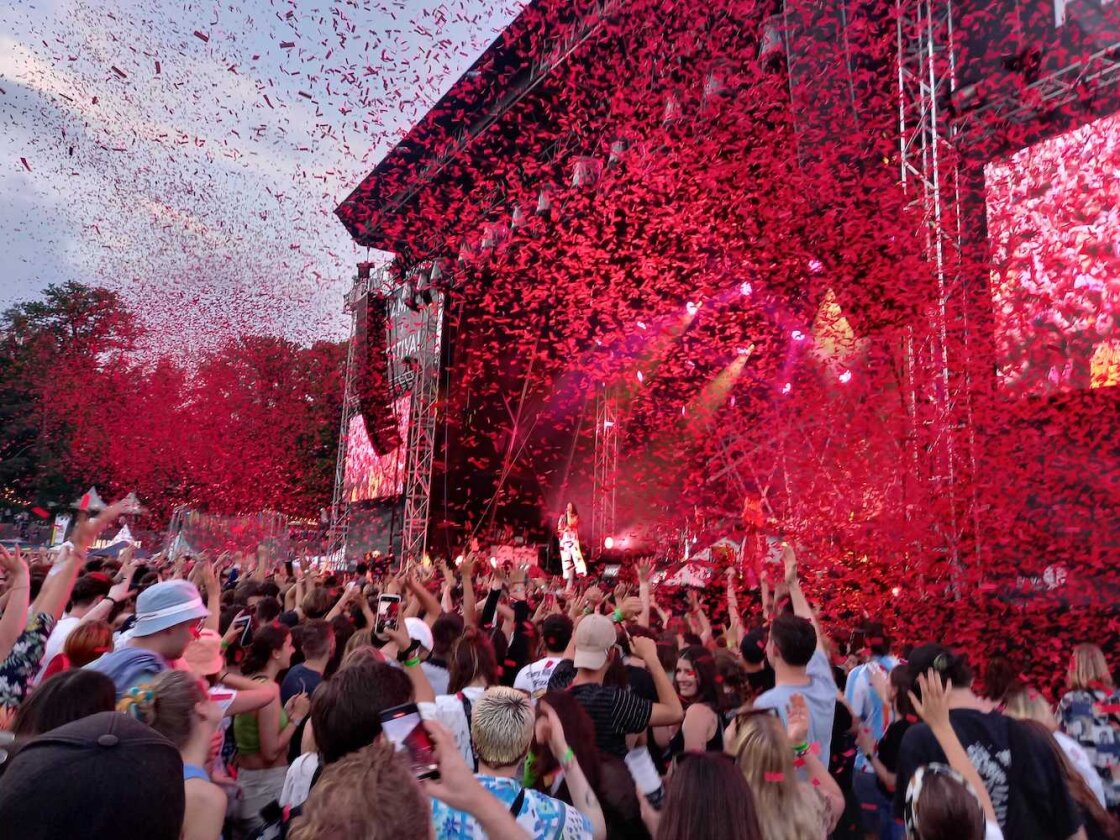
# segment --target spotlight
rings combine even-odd
[[[805,340],[805,335],[803,331],[794,329],[796,330],[791,331],[791,336],[792,340],[800,342]]]
[[[852,377],[852,374],[850,370],[844,370],[838,377],[840,382],[845,384],[851,381]]]
[[[752,286],[750,282],[745,281],[741,283],[739,288],[741,295],[746,296],[750,296],[753,292]]]
[[[688,302],[686,305],[686,311],[690,316],[694,316],[699,310],[702,304],[694,302]]]
[[[604,539],[603,545],[606,550],[611,550],[614,546],[615,542],[613,538],[609,536]]]

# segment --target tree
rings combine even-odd
[[[48,285],[41,300],[19,303],[0,315],[0,484],[31,500],[43,503],[66,501],[95,479],[82,465],[82,439],[76,434],[89,410],[91,394],[97,394],[104,373],[117,365],[134,347],[141,330],[115,292],[72,282]]]

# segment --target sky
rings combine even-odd
[[[0,0],[0,308],[36,295],[49,283],[75,280],[118,290],[148,328],[148,344],[160,351],[191,355],[234,333],[280,334],[302,343],[345,337],[350,325],[341,304],[357,263],[367,252],[355,248],[332,211],[521,10],[524,0],[345,0],[308,2],[256,0],[222,5],[181,0],[92,2]]]

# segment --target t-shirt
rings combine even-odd
[[[883,737],[885,730],[884,704],[871,681],[871,665],[876,664],[888,673],[899,664],[894,657],[888,656],[873,656],[871,662],[860,665],[853,669],[848,677],[845,694],[848,704],[869,730],[872,737],[877,740]],[[857,753],[855,766],[857,771],[874,773],[874,768],[861,753]]]
[[[1120,770],[1114,779],[1112,768],[1120,764],[1120,692],[1078,690],[1069,692],[1061,698],[1058,708],[1062,729],[1082,747],[1100,779],[1107,807],[1114,810],[1120,807]]]
[[[999,824],[1005,835],[1014,838],[1069,838],[1081,826],[1081,819],[1051,748],[1036,731],[997,712],[984,712],[973,709],[950,710],[950,723],[988,790]],[[922,723],[911,726],[902,739],[894,800],[894,815],[899,818],[903,816],[906,789],[916,768],[932,762],[948,763],[929,726]]]
[[[535,840],[590,840],[593,828],[589,819],[575,808],[536,790],[524,789],[524,799],[515,816],[519,825]],[[433,827],[437,840],[486,840],[487,836],[482,828],[472,816],[449,806],[433,797],[432,802]],[[511,809],[518,795],[523,789],[520,783],[512,779],[478,775],[477,779],[487,791],[501,801],[507,809]]]
[[[775,687],[775,674],[769,663],[765,663],[761,670],[746,673],[747,681],[755,695],[761,694]]]
[[[447,694],[449,686],[450,676],[449,671],[445,665],[428,660],[422,662],[420,666],[431,686],[433,691],[437,696]]]
[[[81,620],[68,614],[59,619],[46,642],[41,668],[35,678],[34,684],[38,685],[44,678],[44,673],[51,662],[57,655],[61,654],[67,639],[71,632],[80,625]]]
[[[458,747],[469,767],[475,767],[475,758],[470,735],[470,724],[462,699],[458,694],[438,695],[433,703],[423,702],[417,704],[422,718],[426,720],[437,720],[453,733]],[[471,705],[473,715],[473,707],[485,691],[483,687],[469,686],[460,692]]]
[[[513,687],[530,695],[534,700],[538,700],[547,692],[550,678],[557,664],[562,660],[563,656],[549,656],[527,665],[520,670],[514,680]]]
[[[281,704],[286,704],[290,698],[302,692],[310,696],[322,681],[322,674],[308,667],[304,664],[297,664],[289,669],[281,685],[280,692]]]
[[[903,737],[912,724],[909,720],[903,718],[894,721],[888,726],[885,733],[878,743],[876,752],[877,756],[886,769],[893,773],[897,773],[900,751]],[[876,779],[877,786],[884,796],[891,797],[894,793],[888,790],[881,780]]]
[[[594,684],[582,684],[568,688],[569,692],[583,707],[593,722],[596,734],[596,743],[600,750],[622,759],[627,755],[626,735],[643,732],[649,725],[653,707],[651,702],[631,691]],[[549,686],[550,690],[562,690],[569,686],[575,675],[575,668],[570,660],[563,660],[554,670]]]
[[[808,685],[777,685],[755,699],[753,706],[759,709],[770,708],[777,709],[784,726],[787,718],[787,707],[793,694],[801,694],[805,699],[810,713],[809,742],[818,744],[820,751],[820,759],[825,766],[829,765],[831,743],[837,691],[828,659],[824,652],[819,649],[813,654],[805,672],[810,681]]]
[[[313,780],[319,767],[319,757],[317,752],[303,753],[294,761],[290,765],[287,771],[279,800],[281,808],[289,809],[300,807],[304,804],[309,796]]]

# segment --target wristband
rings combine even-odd
[[[804,742],[792,747],[793,752],[796,757],[800,758],[807,754],[810,750],[810,746],[809,742]]]
[[[408,648],[398,652],[397,657],[398,662],[407,664],[407,660],[414,658],[415,652],[420,648],[420,643],[416,640],[412,640]],[[418,661],[420,657],[415,657]]]
[[[575,758],[573,749],[569,746],[567,747],[559,761],[562,767],[566,768],[569,767]]]
[[[110,595],[104,596],[104,600],[110,601],[115,607],[120,603]]]
[[[621,623],[624,619],[624,615],[621,608],[616,607],[612,614],[612,620],[616,623]]]
[[[419,657],[414,657],[407,660],[402,663],[404,667],[414,667],[420,664],[421,661]]]

